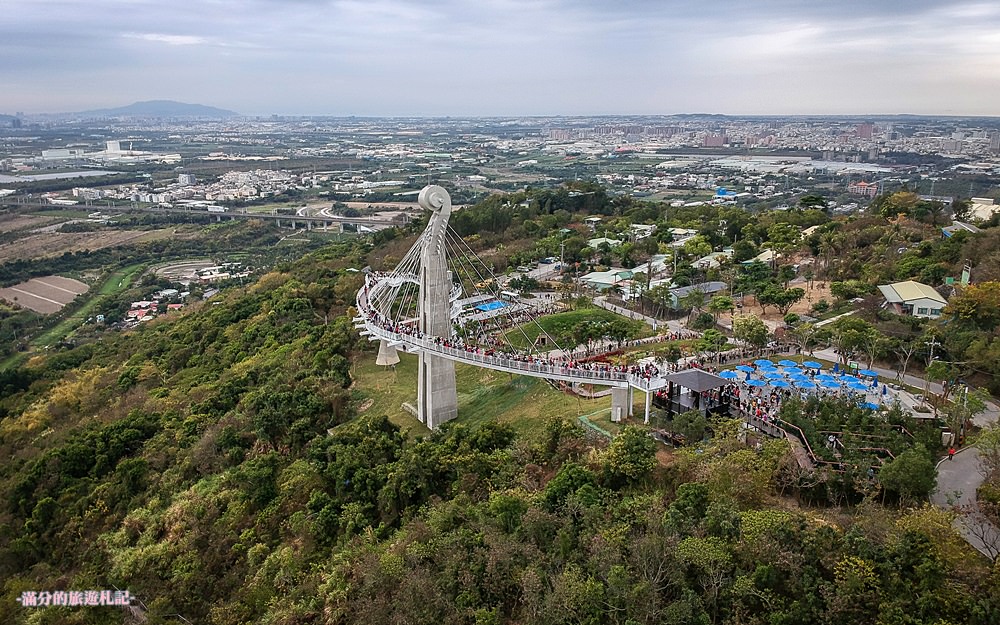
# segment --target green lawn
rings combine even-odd
[[[604,429],[609,429],[610,397],[588,400],[555,390],[541,379],[508,374],[466,365],[457,365],[456,371],[459,411],[458,421],[472,425],[493,421],[509,423],[520,433],[532,436],[540,432],[546,419],[554,416],[575,421],[581,415],[596,413],[589,419]],[[357,383],[359,404],[366,413],[384,414],[412,436],[425,434],[429,431],[401,406],[403,402],[416,404],[416,356],[400,354],[401,362],[393,369],[380,367],[374,364],[374,353],[364,354],[354,365],[352,373]]]
[[[534,344],[542,330],[559,342],[561,336],[571,335],[574,328],[583,323],[620,323],[626,326],[629,339],[642,338],[653,335],[651,328],[641,321],[633,320],[604,309],[595,307],[575,310],[543,316],[535,322],[526,323],[506,333],[506,338],[515,348],[525,349]]]

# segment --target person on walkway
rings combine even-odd
[[[952,461],[956,452],[956,451],[954,447],[950,447],[948,450],[948,459]]]

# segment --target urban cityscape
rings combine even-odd
[[[792,6],[785,3],[544,3],[387,0],[285,3],[227,0],[181,5],[97,0],[89,5],[15,0],[4,32],[0,144],[0,622],[15,624],[508,624],[931,625],[996,623],[1000,608],[1000,266],[1000,8],[963,1]]]

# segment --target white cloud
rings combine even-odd
[[[21,86],[5,95],[12,110],[57,97],[89,98],[87,108],[122,103],[93,100],[126,97],[106,88],[110,84],[155,85],[175,100],[200,101],[248,113],[447,114],[748,112],[767,113],[931,112],[935,109],[1000,114],[1000,5],[980,0],[841,0],[837,3],[758,0],[750,3],[727,0],[449,0],[95,0],[6,0],[0,32],[0,83]],[[52,81],[77,75],[85,67],[94,90],[52,94]],[[70,110],[75,105],[54,100],[48,110]]]
[[[183,46],[200,45],[208,43],[207,39],[203,37],[191,35],[177,35],[157,33],[125,33],[124,37],[132,39],[137,39],[145,41],[161,43],[176,46]]]

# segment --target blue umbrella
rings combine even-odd
[[[784,375],[776,371],[772,372],[764,372],[763,377],[764,377],[768,379],[781,379]]]
[[[828,389],[839,389],[840,385],[838,382],[830,380],[820,380],[820,387]]]
[[[816,389],[816,384],[807,380],[795,380],[794,383],[796,387],[804,389]]]
[[[791,387],[789,383],[783,380],[772,380],[768,383],[772,386],[778,388],[786,388]]]
[[[877,410],[879,406],[878,405],[871,402],[866,402],[862,404],[862,407],[866,408],[870,410]]]
[[[736,379],[740,377],[738,372],[733,371],[722,371],[717,375],[725,379]]]
[[[827,374],[820,374],[816,376],[815,375],[815,379],[819,381],[829,381],[836,382],[838,378],[834,376]]]
[[[753,387],[762,387],[767,384],[763,381],[755,379],[749,379],[745,381],[747,385]]]
[[[794,367],[799,365],[795,362],[787,359],[783,359],[778,362],[779,365],[786,367]]]
[[[857,371],[861,376],[872,377],[878,377],[879,373],[876,371],[868,369]]]
[[[769,366],[773,367],[774,365],[773,361],[766,359],[759,359],[753,362],[757,365],[760,366]]]
[[[804,370],[796,367],[784,367],[783,372],[790,375],[797,374],[805,374]]]
[[[851,390],[862,391],[868,391],[868,386],[864,384],[860,384],[855,382],[851,382],[847,385]]]
[[[806,361],[802,363],[802,366],[813,369],[821,369],[824,367],[821,363],[814,361]]]
[[[752,373],[755,371],[754,368],[746,365],[737,365],[735,368],[736,370],[741,371],[747,373]]]
[[[812,381],[809,377],[803,374],[792,374],[787,378],[793,381]]]
[[[850,383],[861,382],[860,378],[850,375],[843,375],[841,378],[842,381]]]

